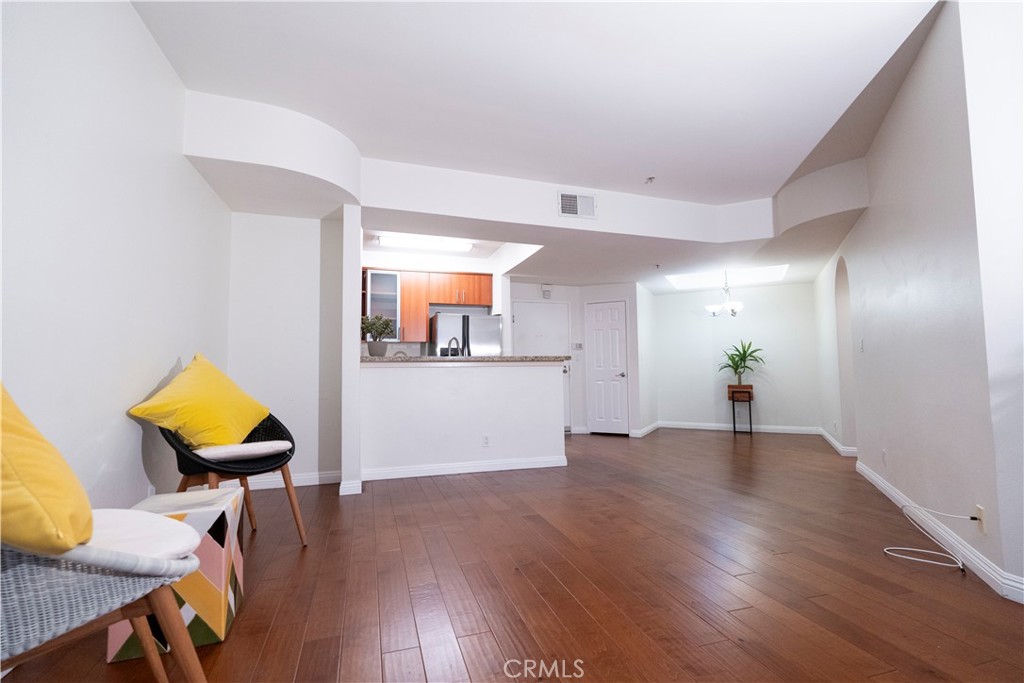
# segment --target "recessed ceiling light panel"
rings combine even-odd
[[[469,252],[475,244],[470,240],[430,235],[422,235],[393,233],[391,234],[382,234],[377,237],[378,245],[383,248],[403,249],[409,251],[430,251]]]

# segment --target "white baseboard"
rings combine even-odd
[[[335,483],[341,482],[341,475],[340,471],[291,473],[293,485],[297,487]],[[284,483],[280,473],[276,472],[249,477],[250,489],[254,490],[284,488]],[[238,480],[232,480],[221,483],[221,488],[230,488],[239,486]]]
[[[819,429],[821,435],[832,447],[839,455],[847,457],[856,457],[858,454],[858,449],[855,447],[844,446],[829,433],[823,429]]]
[[[634,430],[632,428],[629,432],[629,436],[632,438],[641,438],[658,429],[660,425],[657,421],[642,428]]]
[[[702,430],[733,431],[732,423],[702,423],[659,421],[656,426],[674,429],[693,429]],[[768,433],[801,434],[813,434],[817,435],[821,433],[819,427],[788,426],[760,425],[754,424],[753,432]],[[745,425],[737,425],[741,427]]]
[[[822,436],[838,454],[847,457],[855,457],[858,453],[857,447],[842,446],[831,434],[818,427],[790,426],[756,425],[752,427],[754,432],[767,433],[801,434],[816,435]],[[728,431],[732,430],[732,424],[716,423],[699,423],[663,421],[658,423],[659,427],[678,429],[690,429]]]
[[[362,493],[362,480],[351,480],[349,481],[341,481],[339,487],[339,496],[348,495],[357,495]]]
[[[910,511],[915,520],[919,524],[957,556],[988,585],[1002,596],[1019,603],[1024,603],[1024,578],[1004,571],[936,518],[927,512],[915,509]],[[898,506],[917,504],[862,462],[858,461],[855,470],[871,483]]]
[[[567,461],[565,455],[525,459],[503,460],[472,461],[426,465],[363,469],[362,474],[362,481],[389,479],[496,471],[550,467],[567,466]]]
[[[571,434],[591,434],[588,428],[579,427],[575,427],[571,429]]]

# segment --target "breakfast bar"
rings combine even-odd
[[[565,466],[563,403],[563,365],[567,356],[487,356],[483,357],[387,356],[362,358],[360,383],[362,480],[368,480],[557,466]]]

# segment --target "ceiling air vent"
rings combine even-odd
[[[571,193],[559,192],[559,216],[566,216],[586,218],[596,218],[596,198],[593,196],[582,195]]]

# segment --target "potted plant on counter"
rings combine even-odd
[[[370,339],[367,343],[369,356],[382,357],[386,355],[387,344],[384,340],[395,336],[394,321],[380,314],[371,317],[363,316],[361,320],[361,333],[364,339],[369,335]]]
[[[762,349],[752,347],[752,342],[745,342],[741,340],[739,345],[723,351],[726,361],[719,366],[719,371],[730,370],[736,377],[736,384],[731,384],[727,387],[729,400],[753,400],[753,387],[749,384],[743,384],[743,374],[747,372],[753,372],[755,364],[764,364],[764,360],[760,356]]]

